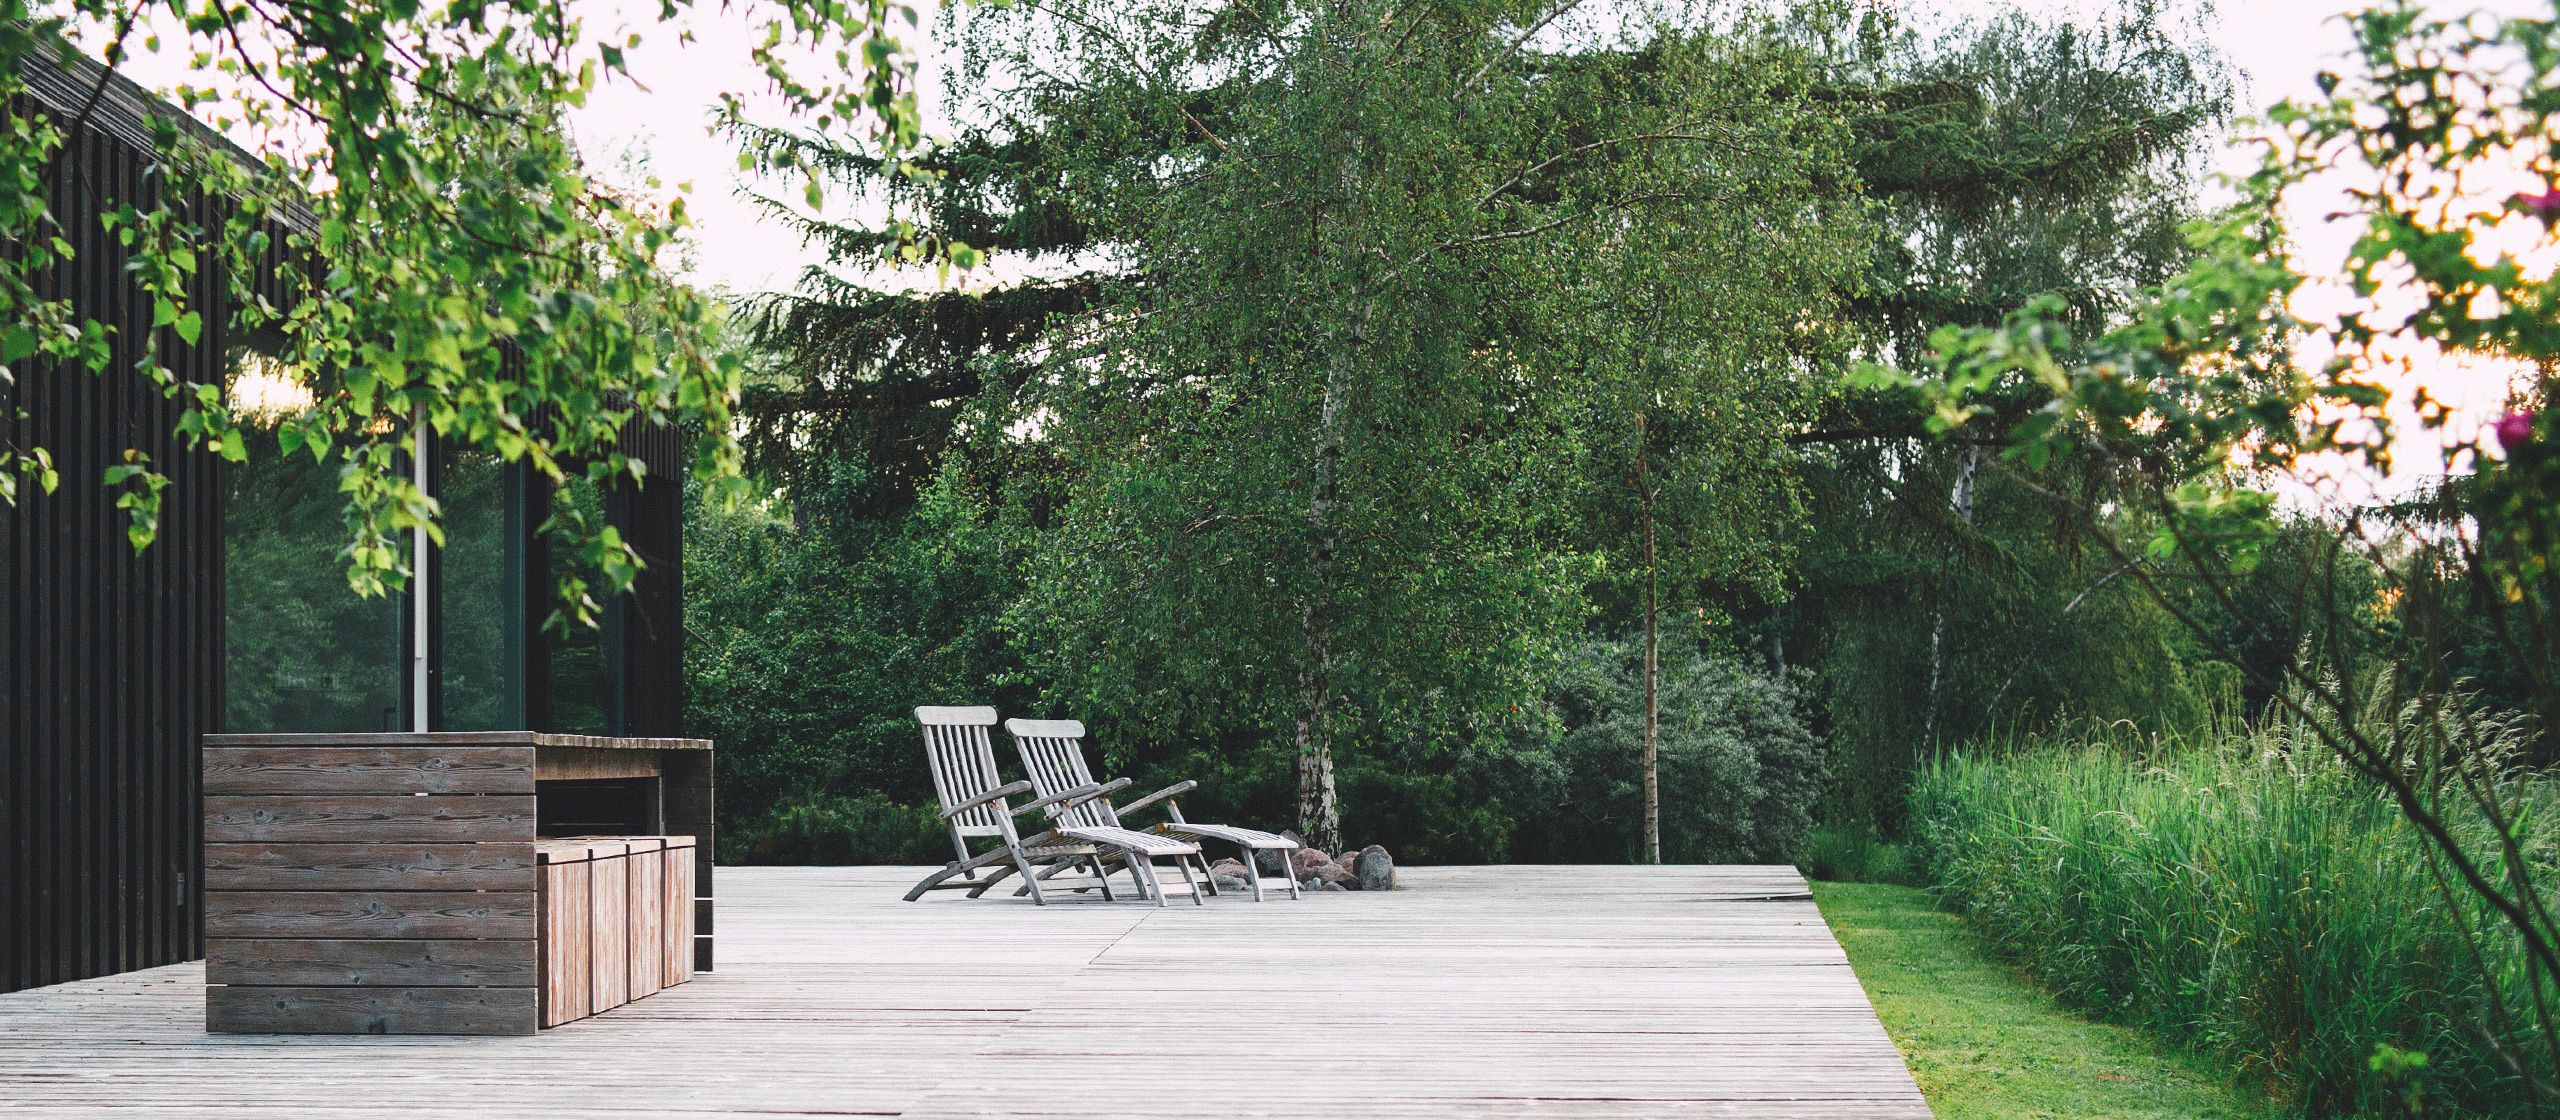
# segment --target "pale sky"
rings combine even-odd
[[[741,196],[741,191],[761,186],[792,200],[800,197],[799,183],[755,184],[737,169],[735,148],[709,130],[722,91],[746,92],[750,112],[772,124],[780,120],[777,102],[753,94],[765,85],[747,53],[760,21],[707,2],[670,24],[658,24],[659,0],[569,0],[593,38],[618,38],[623,28],[643,34],[643,45],[627,54],[633,80],[608,82],[572,119],[576,137],[594,163],[607,168],[638,155],[670,187],[689,182],[688,206],[697,224],[692,277],[698,283],[742,294],[787,289],[803,267],[819,257]],[[2314,73],[2340,59],[2351,41],[2337,15],[2366,6],[2363,0],[2220,0],[2220,9],[2207,17],[2209,41],[2245,75],[2240,105],[2249,112],[2281,98],[2312,95]],[[939,122],[946,57],[932,40],[931,20],[910,36],[929,117]],[[164,87],[190,77],[174,46],[165,57],[139,56],[125,70],[148,85]],[[2002,0],[1915,0],[1906,6],[1915,23],[2006,6]],[[2027,11],[2060,16],[2107,10],[2102,0],[2016,0]],[[2549,12],[2530,0],[2461,0],[2441,7],[2447,11]],[[2238,169],[2242,156],[2224,158],[2225,169]],[[918,0],[929,12],[935,0]]]
[[[737,167],[737,148],[709,128],[722,92],[762,91],[765,81],[748,54],[761,33],[755,22],[723,14],[717,5],[706,5],[673,24],[658,24],[658,0],[580,0],[574,6],[593,33],[610,39],[621,24],[643,35],[643,45],[626,56],[634,81],[608,82],[571,120],[575,136],[592,161],[605,166],[638,155],[667,186],[691,183],[687,207],[697,227],[692,238],[694,281],[741,295],[790,289],[801,270],[821,257],[744,196],[754,189],[796,202],[802,198],[802,183],[756,183]],[[762,123],[785,124],[776,100],[749,96],[749,114]],[[930,53],[929,27],[909,46]],[[919,78],[932,83],[940,68],[929,60]],[[940,100],[940,86],[928,88],[928,107]],[[692,31],[694,43],[678,43],[681,30]]]
[[[746,61],[747,27],[709,12],[689,19],[698,42],[681,46],[667,29],[650,30],[657,8],[656,0],[583,0],[591,30],[606,30],[622,12],[638,12],[648,41],[629,57],[635,76],[647,89],[617,82],[574,117],[577,134],[592,156],[607,163],[626,150],[644,150],[662,179],[694,183],[690,206],[699,226],[694,273],[697,282],[742,293],[784,289],[815,255],[737,196],[743,184],[733,149],[705,128],[719,91],[757,89],[761,80]],[[2313,95],[2313,75],[2342,57],[2351,40],[2336,15],[2367,6],[2359,0],[2225,0],[2209,20],[2210,41],[2246,76],[2241,104],[2250,111],[2282,98]],[[927,110],[939,118],[941,55],[930,42],[929,26],[914,45],[924,59]],[[2074,14],[2092,10],[2094,5],[2073,0],[2026,0],[2020,6],[2037,13]],[[1986,0],[1911,4],[1916,19],[1955,10],[1990,8]],[[2537,7],[2523,0],[2487,0],[2487,9],[2522,13]],[[796,199],[798,184],[780,184],[780,194]],[[2222,165],[2237,170],[2237,156]]]
[[[2224,0],[2224,10],[2214,17],[2213,43],[2248,77],[2239,104],[2252,114],[2281,99],[2317,97],[2314,76],[2324,68],[2351,69],[2344,60],[2353,40],[2339,15],[2373,6],[2348,0]],[[2456,416],[2441,433],[2447,446],[2467,441],[2504,411],[2511,379],[2525,371],[2515,363],[2453,359],[2434,353],[2405,354],[2407,369],[2378,376],[2395,390],[2391,411],[2405,432],[2418,431],[2409,391],[2417,384],[2455,408]],[[2441,461],[2405,453],[2388,477],[2378,479],[2360,464],[2314,463],[2278,485],[2277,491],[2295,506],[2336,508],[2384,496],[2398,496],[2445,471]],[[2315,181],[2294,192],[2289,222],[2296,241],[2297,267],[2309,276],[2333,275],[2362,230],[2358,223],[2325,220],[2329,214],[2347,209],[2344,179],[2334,182]],[[2507,16],[2551,16],[2549,0],[2472,0],[2430,5],[2447,18],[2480,10]],[[2296,314],[2339,313],[2357,300],[2342,284],[2311,284],[2294,302]],[[2220,155],[2220,169],[2234,173],[2252,166],[2253,156],[2235,147]],[[2520,175],[2489,193],[2544,188],[2537,180]],[[2517,218],[2500,233],[2542,237]],[[2326,356],[2306,350],[2297,358],[2313,365]]]
[[[593,36],[618,38],[622,26],[644,34],[643,44],[628,55],[634,81],[612,81],[573,117],[573,130],[594,165],[611,168],[642,160],[669,188],[689,183],[688,206],[697,227],[691,239],[691,274],[696,283],[742,295],[787,289],[817,254],[743,196],[758,187],[784,198],[799,199],[800,183],[760,184],[745,181],[732,147],[708,129],[719,93],[764,88],[747,52],[758,22],[707,3],[674,26],[657,25],[658,0],[570,0]],[[2241,110],[2252,114],[2278,99],[2315,95],[2314,75],[2341,63],[2352,40],[2338,15],[2367,6],[2364,0],[2222,0],[2206,18],[2204,35],[2242,75]],[[2475,430],[2499,412],[2511,370],[2477,363],[2452,363],[2422,355],[2414,358],[2411,377],[2460,407],[2456,435]],[[2329,205],[2318,187],[2299,196],[2294,220],[2302,264],[2313,274],[2342,257],[2355,232],[2320,220],[2343,205]],[[931,40],[931,19],[908,44],[924,60],[920,77],[930,122],[939,120],[946,57]],[[1921,24],[1994,8],[1999,0],[1911,0],[1909,16]],[[2485,9],[2505,14],[2550,13],[2546,0],[2460,0],[2436,6],[2446,14]],[[167,85],[184,77],[177,60],[145,58],[127,68],[147,84]],[[2020,7],[2046,15],[2077,15],[2106,9],[2101,0],[2022,0]],[[2343,472],[2347,483],[2328,499],[2352,499],[2376,488],[2363,472]],[[2436,468],[2431,464],[2406,464],[2380,487],[2392,491]],[[779,120],[775,102],[750,95],[749,111],[770,122]],[[2247,165],[2247,155],[2229,149],[2215,159],[2221,170],[2238,171]],[[2333,291],[2306,296],[2307,302],[2344,297]],[[694,42],[680,43],[678,30],[691,30]]]

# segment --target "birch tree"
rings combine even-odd
[[[1700,332],[1741,321],[1733,289],[1787,277],[1830,267],[1839,253],[1792,260],[1781,232],[1855,227],[1844,124],[1799,53],[1764,35],[1616,9],[1568,14],[1547,5],[1486,4],[1459,10],[1377,4],[1066,5],[968,13],[961,30],[986,69],[991,134],[1029,141],[1112,273],[1094,311],[1055,333],[1048,365],[1016,402],[1070,471],[1018,619],[1035,670],[1055,675],[1060,703],[1117,714],[1128,738],[1161,743],[1184,728],[1254,727],[1289,755],[1300,824],[1318,845],[1340,842],[1343,753],[1442,749],[1500,733],[1577,632],[1595,562],[1583,531],[1602,426],[1631,418],[1639,370],[1683,369],[1708,348]],[[1795,331],[1808,303],[1743,332],[1755,342]],[[1651,407],[1706,414],[1705,382]],[[1781,346],[1754,370],[1779,381],[1790,375]],[[1684,414],[1651,421],[1670,433],[1698,420]]]
[[[1642,793],[1638,859],[1659,863],[1662,849],[1661,678],[1666,610],[1687,606],[1692,620],[1744,593],[1775,597],[1789,568],[1789,545],[1803,514],[1789,438],[1810,421],[1852,338],[1833,315],[1836,301],[1863,257],[1856,221],[1808,221],[1817,211],[1792,214],[1772,198],[1703,216],[1728,228],[1691,227],[1664,235],[1682,242],[1727,246],[1713,259],[1619,260],[1608,300],[1652,307],[1650,315],[1627,317],[1624,353],[1585,346],[1591,356],[1591,545],[1608,563],[1604,589],[1629,601],[1641,632],[1643,729],[1637,766]],[[1689,658],[1708,636],[1694,623],[1671,635]],[[1762,165],[1758,172],[1784,179],[1803,174]],[[1691,789],[1680,796],[1714,798],[1722,791]],[[1811,181],[1778,189],[1813,190]]]

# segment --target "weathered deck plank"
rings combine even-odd
[[[1164,1117],[1363,1117],[1626,1118],[1724,1116],[1796,1120],[1927,1118],[1928,1111],[1820,918],[1787,868],[1515,868],[1407,869],[1407,891],[1171,908],[1079,901],[1047,907],[954,897],[898,902],[920,869],[723,869],[723,968],[650,999],[530,1038],[232,1036],[202,1033],[201,966],[180,966],[0,996],[0,1114],[341,1119],[392,1112],[426,1120],[647,1116]],[[1176,1063],[1130,1037],[1190,1040],[1192,1059]]]

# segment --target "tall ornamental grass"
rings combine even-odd
[[[2538,1059],[2521,947],[2460,884],[2441,889],[2420,836],[2373,783],[2351,772],[2318,744],[2272,729],[2167,745],[2098,730],[2055,741],[2021,739],[1945,756],[1922,768],[1911,798],[1917,857],[1943,900],[2071,1004],[2222,1057],[2305,1116],[2395,1115],[2554,1116],[2549,1101],[2535,1114],[2500,1047],[2527,1063]],[[2528,858],[2548,884],[2560,857],[2560,802],[2551,777],[2508,776],[2501,787],[2524,811]],[[2499,868],[2489,827],[2458,798],[2446,799],[2456,827],[2485,867]]]

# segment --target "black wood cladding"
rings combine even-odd
[[[201,955],[198,737],[219,727],[223,698],[223,476],[217,455],[185,448],[169,433],[178,408],[133,369],[152,324],[150,302],[123,273],[125,253],[100,226],[98,214],[126,200],[150,208],[169,196],[212,221],[208,199],[162,177],[147,149],[100,122],[69,135],[49,178],[52,211],[76,254],[35,278],[41,293],[71,300],[77,315],[114,327],[113,359],[103,375],[32,360],[16,363],[0,418],[14,444],[48,449],[61,478],[53,494],[26,480],[0,534],[0,809],[0,992],[190,959]],[[161,362],[190,383],[222,382],[227,287],[208,256],[189,293],[205,324],[198,347],[163,329]],[[143,451],[167,475],[157,544],[137,555],[126,537],[127,520],[100,475],[129,449]],[[8,105],[12,113],[41,111],[31,98]]]

